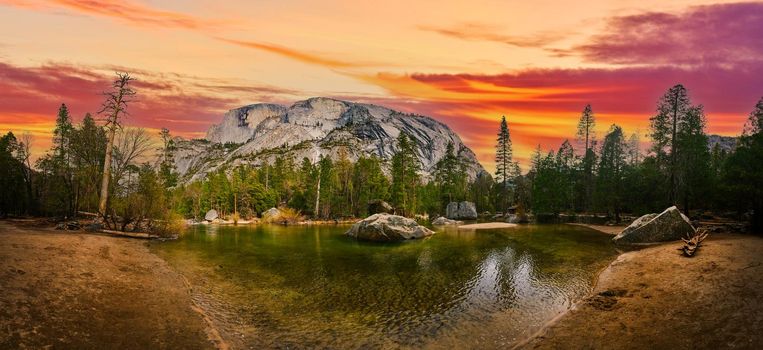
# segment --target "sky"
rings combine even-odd
[[[65,102],[77,121],[87,112],[96,113],[117,70],[132,73],[138,93],[125,123],[154,131],[164,127],[183,137],[203,137],[210,124],[217,123],[227,110],[247,104],[265,102],[288,104],[311,97],[323,96],[384,105],[391,108],[434,117],[453,128],[490,171],[494,168],[494,145],[501,116],[507,117],[516,157],[525,167],[534,148],[556,149],[564,139],[573,140],[580,112],[590,102],[597,119],[597,134],[600,139],[614,122],[647,141],[649,122],[660,96],[677,82],[686,85],[693,103],[704,105],[709,133],[738,136],[749,113],[763,94],[763,2],[633,0],[576,2],[543,0],[527,1],[341,1],[335,0],[309,1],[105,0],[0,0],[0,132],[31,133],[34,137],[33,150],[40,155],[48,148],[58,106]]]

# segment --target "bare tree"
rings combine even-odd
[[[123,178],[130,165],[135,165],[141,160],[147,157],[149,153],[155,146],[146,130],[142,128],[126,128],[121,131],[116,138],[116,145],[112,157],[112,165],[111,169],[113,178],[116,184]]]
[[[104,168],[101,186],[99,208],[99,214],[104,218],[107,213],[107,204],[109,192],[109,183],[111,175],[111,167],[114,143],[116,131],[121,127],[120,121],[123,116],[127,114],[126,109],[127,105],[130,101],[130,97],[137,93],[129,87],[130,82],[133,80],[128,73],[117,73],[117,78],[113,83],[112,90],[104,93],[106,99],[99,114],[106,114],[106,126],[108,137],[106,152],[104,162]]]

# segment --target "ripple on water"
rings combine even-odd
[[[441,348],[464,347],[500,348],[521,340],[588,292],[594,275],[616,255],[607,237],[582,227],[566,226],[527,226],[513,229],[483,230],[474,232],[442,231],[428,240],[380,245],[354,241],[342,235],[346,226],[280,227],[265,226],[231,227],[196,226],[180,240],[156,245],[155,249],[189,278],[194,285],[205,282],[203,306],[216,310],[210,314],[234,333],[241,333],[245,344],[255,347],[326,348]]]

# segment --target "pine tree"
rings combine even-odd
[[[512,144],[510,136],[510,132],[507,124],[505,116],[502,116],[496,146],[496,164],[495,181],[500,184],[498,196],[500,209],[503,211],[509,206],[509,202],[511,187],[511,173],[513,169],[512,162]]]
[[[681,151],[676,153],[676,182],[675,187],[676,195],[682,200],[684,212],[688,213],[691,207],[692,201],[706,194],[711,176],[711,159],[708,147],[708,138],[705,132],[705,118],[702,105],[690,108],[681,120],[677,128],[676,141],[677,149]]]
[[[392,200],[395,207],[398,212],[404,215],[415,215],[417,207],[417,197],[420,180],[418,173],[420,166],[418,159],[416,155],[413,142],[406,133],[401,132],[397,140],[398,145],[398,149],[392,158]]]
[[[763,96],[758,101],[754,109],[749,115],[743,131],[743,135],[751,135],[759,133],[763,128]]]
[[[444,197],[442,202],[443,206],[448,203],[459,200],[463,200],[467,180],[466,179],[465,166],[461,158],[456,155],[452,142],[448,142],[446,149],[446,153],[441,160],[439,160],[435,166],[434,175],[434,180],[438,187],[439,193]]]
[[[596,160],[595,147],[595,130],[596,120],[590,104],[587,104],[582,112],[578,125],[577,132],[578,140],[584,142],[584,150],[582,163],[583,173],[583,210],[588,210],[594,185],[594,171]]]
[[[598,170],[596,193],[597,200],[600,208],[604,209],[618,221],[622,210],[622,194],[624,189],[623,176],[627,162],[627,148],[624,138],[622,129],[616,125],[612,125],[603,142]]]
[[[652,149],[656,156],[658,161],[666,171],[668,176],[669,198],[669,204],[675,204],[677,197],[677,193],[678,181],[677,174],[679,170],[677,165],[679,152],[678,145],[678,139],[679,126],[684,118],[685,119],[692,108],[686,89],[683,85],[679,84],[672,87],[660,98],[657,108],[657,114],[650,119],[652,132],[651,136],[653,143]]]

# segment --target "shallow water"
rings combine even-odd
[[[179,241],[154,244],[152,248],[190,279],[195,288],[194,299],[211,311],[212,315],[241,345],[257,348],[502,348],[521,340],[590,291],[595,274],[617,255],[608,236],[583,227],[563,225],[533,225],[507,229],[467,231],[442,228],[430,239],[390,244],[359,242],[342,235],[349,226],[261,226],[193,226]]]

